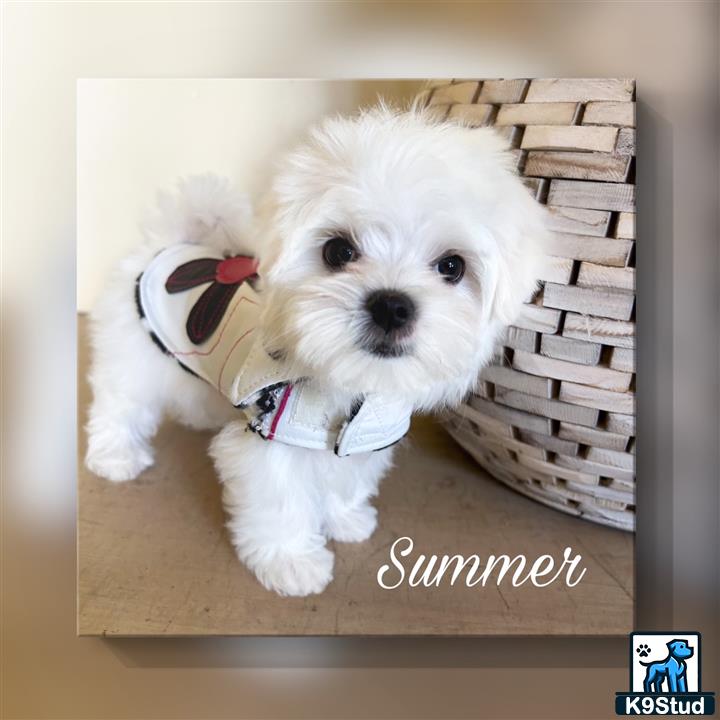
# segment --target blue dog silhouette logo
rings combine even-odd
[[[646,662],[640,660],[641,664],[647,669],[643,683],[643,690],[647,693],[659,693],[663,692],[680,693],[687,693],[687,683],[686,679],[687,671],[687,659],[693,657],[694,649],[688,645],[686,640],[674,639],[666,643],[668,650],[667,656],[663,660]],[[636,649],[640,657],[649,655],[649,648],[646,644],[642,644]]]
[[[713,692],[701,692],[700,656],[701,638],[698,632],[635,632],[630,634],[630,691],[616,693],[616,714],[621,715],[710,715],[714,713],[715,701]]]

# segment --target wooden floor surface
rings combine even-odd
[[[470,635],[615,635],[630,632],[633,618],[633,536],[571,517],[537,504],[491,479],[430,419],[415,420],[409,439],[398,451],[396,469],[384,480],[378,500],[379,527],[371,539],[361,544],[333,544],[336,554],[335,579],[323,594],[301,599],[280,597],[263,589],[235,556],[226,533],[218,483],[206,451],[211,436],[166,423],[156,439],[157,464],[132,483],[113,484],[93,476],[81,465],[85,447],[84,430],[80,430],[78,538],[78,630],[81,635]],[[463,585],[383,590],[376,581],[377,568],[388,562],[390,544],[401,535],[414,538],[417,554],[525,554],[531,559],[545,553],[560,557],[566,546],[581,554],[588,573],[575,588],[557,582],[546,588],[486,585],[468,589]],[[87,354],[84,318],[80,318],[79,421],[84,424],[90,396],[86,381]]]

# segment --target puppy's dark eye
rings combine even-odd
[[[324,245],[322,253],[325,264],[332,269],[340,269],[358,258],[358,252],[350,241],[345,236],[338,236],[330,238]]]
[[[447,282],[454,284],[459,282],[463,277],[465,270],[465,262],[463,258],[458,255],[450,255],[441,259],[436,266],[437,272],[442,275]]]

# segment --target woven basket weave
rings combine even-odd
[[[456,118],[472,126],[493,126],[507,138],[522,176],[537,200],[549,208],[553,233],[552,258],[538,293],[509,330],[491,366],[483,371],[477,392],[446,421],[449,432],[490,474],[523,494],[562,511],[625,530],[634,530],[635,511],[634,240],[635,201],[634,182],[635,127],[634,81],[625,79],[515,79],[511,80],[433,81],[426,92],[428,105],[439,118]]]

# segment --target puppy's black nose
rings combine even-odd
[[[403,293],[395,291],[386,291],[382,290],[371,293],[367,299],[366,306],[374,322],[387,333],[400,328],[412,320],[415,315],[415,306],[410,297]]]

